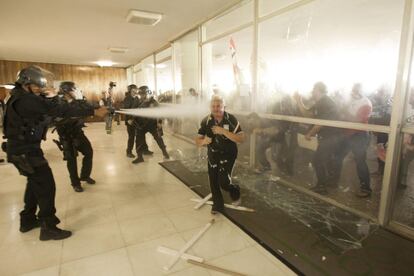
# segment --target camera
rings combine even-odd
[[[116,87],[116,82],[111,81],[109,84],[110,89],[111,88]]]

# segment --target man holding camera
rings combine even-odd
[[[105,127],[107,134],[111,134],[112,132],[112,122],[114,114],[114,105],[113,92],[113,88],[116,87],[116,82],[110,81],[108,91],[102,93],[102,97],[99,103],[101,105],[99,106],[104,106],[108,108],[109,112],[105,118]]]

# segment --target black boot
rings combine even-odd
[[[90,177],[83,177],[79,179],[82,181],[84,181],[91,185],[96,184],[96,181]]]
[[[72,184],[74,191],[79,193],[84,191],[84,190],[81,185],[82,184]]]
[[[142,156],[143,155],[138,155],[138,157],[134,160],[131,162],[134,164],[136,164],[144,162],[144,160]]]
[[[20,232],[25,233],[31,231],[33,229],[40,227],[40,223],[38,219],[35,219],[31,221],[25,221],[21,220],[20,227]]]
[[[152,156],[154,153],[148,149],[147,149],[143,151],[143,155]]]
[[[164,149],[162,150],[164,158],[164,159],[169,160],[170,158],[170,157],[166,149]]]
[[[213,205],[211,210],[211,214],[213,215],[220,214],[218,213],[224,214],[225,212],[224,206],[218,207],[214,205]]]
[[[72,232],[71,231],[63,230],[59,228],[53,223],[47,221],[43,221],[41,224],[41,228],[40,235],[39,239],[42,241],[53,240],[60,240],[65,239],[71,236]]]
[[[135,158],[135,156],[136,155],[132,154],[132,152],[127,152],[126,156],[129,158]]]

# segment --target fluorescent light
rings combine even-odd
[[[125,47],[109,47],[108,50],[113,53],[124,53],[128,52],[129,49]]]
[[[110,67],[114,65],[115,64],[111,61],[105,60],[100,61],[94,62],[98,65],[102,67]]]

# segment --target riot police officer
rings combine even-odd
[[[59,136],[59,141],[55,141],[63,152],[64,158],[67,162],[67,166],[73,188],[77,192],[84,192],[80,181],[84,181],[90,184],[96,184],[95,180],[90,177],[92,169],[93,155],[93,150],[90,142],[82,130],[85,126],[83,118],[71,117],[73,118],[57,118],[55,121],[56,129]],[[67,102],[70,106],[84,106],[87,108],[93,107],[85,100],[81,92],[72,81],[65,81],[60,84],[59,93],[63,101]],[[79,151],[83,156],[81,173],[79,178],[77,163],[77,157]]]
[[[143,156],[145,152],[145,146],[146,144],[145,139],[145,135],[148,131],[152,135],[162,152],[165,159],[169,159],[169,155],[166,149],[162,136],[162,121],[158,119],[152,118],[137,117],[133,120],[136,128],[136,147],[137,157],[132,163],[136,164],[139,163],[144,162]],[[139,108],[148,108],[155,107],[159,105],[157,101],[152,97],[147,97],[151,92],[147,86],[140,86],[138,92],[140,97],[140,101]]]
[[[141,102],[139,98],[138,87],[134,84],[132,84],[127,87],[127,91],[123,103],[123,108],[126,109],[138,108]],[[135,156],[132,152],[134,146],[135,140],[135,131],[134,116],[126,115],[125,119],[125,123],[127,128],[128,136],[128,140],[126,153],[128,158],[135,158]],[[144,142],[143,151],[143,155],[153,155],[153,152],[149,150],[146,141]],[[143,139],[145,140],[145,135]]]
[[[52,94],[46,91],[47,81],[45,71],[38,66],[30,66],[21,70],[18,74],[15,86],[7,103],[4,124],[4,134],[7,139],[6,149],[8,161],[14,165],[22,175],[28,178],[24,198],[24,208],[20,214],[20,232],[26,232],[40,226],[40,240],[58,240],[68,238],[72,232],[60,229],[56,225],[61,221],[56,217],[55,200],[56,188],[54,178],[51,170],[41,148],[41,140],[45,138],[49,122],[48,116],[55,117],[90,116],[94,114],[103,117],[107,112],[105,108],[95,110],[91,107],[79,106],[71,106],[67,104],[59,104],[56,97],[46,98]],[[36,216],[37,206],[39,210]]]
[[[126,153],[127,157],[131,158],[135,158],[135,154],[134,156],[132,152],[134,145],[135,141],[135,128],[133,124],[133,117],[126,114],[125,119],[125,124],[127,129],[128,137]],[[124,109],[128,109],[132,108],[137,105],[136,101],[137,103],[139,101],[137,92],[139,88],[134,84],[130,84],[132,85],[128,85],[127,90],[123,103],[123,107]]]

